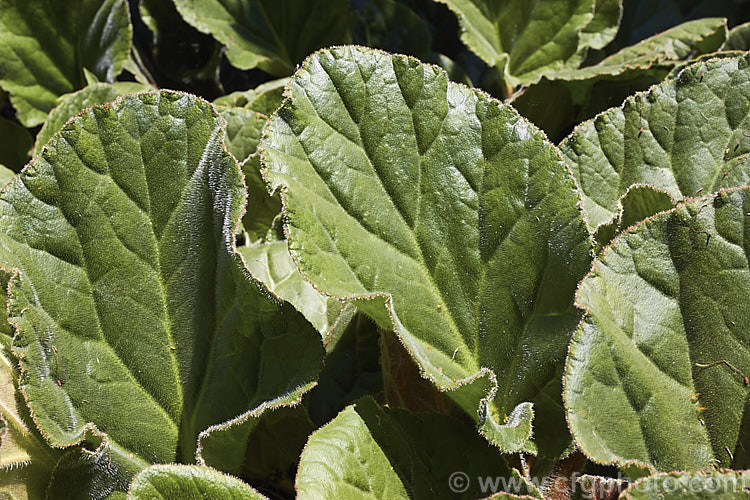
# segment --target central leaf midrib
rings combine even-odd
[[[424,259],[424,251],[412,228],[406,221],[405,217],[397,207],[392,197],[388,192],[377,169],[373,163],[371,154],[365,148],[361,133],[360,125],[351,113],[339,91],[338,86],[324,65],[321,66],[328,78],[352,121],[356,126],[359,136],[359,143],[356,143],[327,122],[316,106],[310,105],[320,121],[328,126],[332,131],[345,139],[353,145],[361,149],[368,161],[371,170],[374,174],[381,188],[392,205],[403,225],[407,228],[406,233],[411,237],[411,246],[419,250],[416,257],[406,253],[392,242],[381,238],[367,227],[359,218],[353,216],[346,211],[347,215],[357,222],[359,226],[379,240],[384,242],[400,253],[416,263],[429,283],[435,291],[441,305],[450,310],[450,304],[446,301],[441,289],[435,282]],[[456,324],[452,314],[448,314],[449,325],[464,347],[471,352],[464,338]],[[295,134],[298,142],[305,152],[307,159],[318,175],[323,180],[319,169],[313,160],[305,143]],[[326,182],[324,181],[327,190],[342,208],[344,206],[339,198]],[[419,217],[415,215],[414,224],[415,228],[419,223]],[[367,89],[367,82],[360,78],[366,91]],[[422,177],[421,162],[420,163],[420,178]],[[404,106],[408,107],[404,100]]]
[[[292,68],[292,64],[294,64],[287,50],[286,45],[274,26],[271,22],[267,12],[262,1],[257,1],[255,3],[260,12],[263,19],[270,32],[282,57],[284,62],[288,68]],[[282,7],[281,11],[282,15],[286,12]],[[273,58],[264,54],[264,57],[271,59]]]
[[[138,128],[138,141],[144,183],[146,187],[147,201],[147,212],[150,222],[151,233],[154,243],[156,272],[159,277],[157,284],[162,302],[164,328],[170,347],[175,345],[172,333],[172,319],[169,313],[166,289],[161,261],[161,239],[157,235],[152,214],[153,208],[152,187],[149,181],[149,177],[146,173],[148,168],[147,157],[144,153],[142,140],[144,133]],[[176,377],[176,386],[179,391],[180,410],[184,410],[184,396],[179,367],[175,352],[170,349],[169,354],[171,361],[171,375]],[[171,413],[165,409],[179,434],[179,419],[173,419]],[[166,222],[165,228],[176,208],[175,204]],[[181,193],[181,198],[190,182],[186,182]],[[122,191],[129,198],[128,192]],[[158,100],[161,104],[161,95]],[[133,200],[137,207],[139,205]],[[187,143],[187,136],[184,141]]]
[[[150,399],[154,401],[172,423],[177,430],[178,424],[172,417],[171,413],[153,393],[143,386],[132,370],[116,353],[107,340],[102,325],[99,301],[92,294],[92,300],[97,318],[97,325],[102,341],[109,346],[118,362],[129,372],[132,380]],[[92,174],[106,179],[131,201],[140,210],[138,203],[130,197],[128,193],[119,186],[111,174],[110,165],[116,163],[111,161],[108,149],[101,141],[101,136],[97,135],[101,149],[105,153],[108,169],[107,173],[101,173],[94,170],[84,161],[76,147],[67,140],[64,136],[60,136],[68,145],[71,151],[78,157],[80,164]],[[91,293],[95,288],[88,270],[86,254],[82,253],[82,263],[80,267],[86,275]],[[166,300],[161,281],[157,285],[161,290],[160,294],[165,303],[164,318],[169,318],[166,308]],[[79,241],[79,245],[83,245],[79,231],[79,225],[72,226]],[[159,258],[156,259],[157,272],[161,277],[161,268]],[[91,110],[91,115],[95,120],[100,127],[99,117]],[[141,159],[145,158],[142,149],[142,143],[139,139],[138,143],[141,148]],[[143,162],[145,182],[148,186],[148,181],[145,171],[146,166]],[[158,241],[156,234],[152,232],[154,243]],[[123,247],[132,252],[122,241],[118,239]],[[95,202],[94,197],[88,200],[90,204]],[[150,191],[149,192],[149,209],[151,208]],[[158,257],[158,245],[154,245]],[[27,188],[28,192],[34,196],[32,190]],[[57,179],[58,173],[53,170]],[[169,335],[168,328],[164,329]]]
[[[126,364],[115,354],[113,349],[113,358],[117,360],[130,375],[131,380],[142,389],[144,394],[156,404],[161,409],[167,420],[175,424],[166,408],[161,403],[151,392],[145,389],[134,375],[130,366]],[[112,349],[104,334],[101,321],[101,313],[98,304],[92,293],[91,297],[97,321],[97,329],[100,335],[99,341],[105,344]],[[80,269],[88,281],[90,293],[94,290],[93,282],[89,273],[86,263],[86,256],[83,252],[81,256],[82,261],[81,265],[70,264]],[[82,166],[92,173],[96,175],[104,176],[111,180],[114,185],[117,185],[108,174],[101,174],[92,170],[83,160],[76,149],[62,136],[60,137],[68,143],[69,149],[77,155]],[[65,331],[73,338],[78,337],[63,327],[53,318],[46,314],[48,320],[52,321],[60,330]],[[46,204],[43,200],[40,200],[28,186],[24,183],[27,193],[34,198]],[[71,226],[74,230],[80,246],[81,244],[81,237],[78,226]],[[14,240],[20,244],[32,248],[26,242]],[[42,251],[46,254],[51,256],[52,258],[59,259],[58,257],[46,251]],[[58,174],[53,168],[52,172],[55,178],[58,179]],[[77,413],[82,409],[77,406],[74,406]],[[36,305],[44,310],[40,303]],[[57,210],[61,210],[58,205]]]

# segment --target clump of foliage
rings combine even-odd
[[[0,283],[7,314],[0,318],[0,496],[12,498],[481,498],[686,498],[709,491],[740,495],[750,486],[750,432],[747,415],[750,356],[750,35],[746,2],[581,0],[276,0],[81,0],[47,3],[0,0]]]

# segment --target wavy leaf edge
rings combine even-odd
[[[489,411],[489,404],[495,396],[499,388],[496,375],[490,367],[481,367],[473,376],[458,380],[451,386],[440,386],[435,378],[431,376],[404,341],[398,318],[392,306],[392,295],[386,292],[382,292],[346,298],[327,293],[314,284],[301,268],[299,262],[291,250],[287,223],[283,224],[285,240],[294,265],[302,277],[317,291],[323,295],[348,303],[365,300],[375,300],[382,299],[397,338],[400,343],[418,367],[421,376],[432,383],[441,392],[453,391],[469,385],[483,378],[487,378],[491,387],[480,401],[477,411],[478,423],[478,432],[504,453],[525,452],[536,456],[536,446],[528,441],[533,437],[533,423],[534,415],[533,402],[519,403],[508,417],[503,427],[519,428],[523,425],[528,425],[524,445],[517,448],[505,449],[491,437],[485,426],[488,417],[492,421]],[[264,144],[272,118],[291,100],[289,86],[297,75],[304,71],[311,60],[318,55],[333,50],[348,48],[355,49],[363,49],[384,55],[402,57],[436,69],[447,74],[444,69],[437,65],[423,61],[407,54],[390,53],[380,49],[351,44],[334,46],[320,49],[312,53],[300,64],[284,86],[282,103],[270,116],[263,129],[259,147],[259,152],[261,163],[261,174],[271,195],[277,195],[281,198],[282,206],[281,216],[284,221],[287,217],[286,184],[272,191],[266,164]],[[483,89],[470,87],[463,83],[454,81],[448,77],[448,82],[485,96],[489,100],[497,102],[500,106],[508,108],[523,122],[540,133],[553,148],[575,189],[578,198],[577,205],[585,223],[587,214],[584,209],[582,192],[573,172],[558,148],[548,137],[545,131],[539,128],[508,104],[494,97]],[[590,232],[588,236],[590,257],[595,257],[593,249],[593,238]]]
[[[38,156],[32,159],[14,178],[22,174],[35,163],[35,159],[42,156],[50,144],[78,118],[94,108],[108,108],[114,104],[137,96],[167,94],[190,97],[209,106],[221,122],[220,142],[224,152],[233,159],[233,163],[240,173],[243,185],[243,207],[231,225],[234,235],[242,226],[242,219],[247,212],[248,194],[245,176],[237,159],[229,152],[225,142],[227,121],[222,115],[219,107],[197,95],[188,92],[164,89],[151,90],[151,91],[120,95],[112,101],[87,107],[70,118],[61,129],[55,132],[43,147]],[[259,406],[221,424],[214,425],[200,432],[197,438],[196,458],[202,466],[202,440],[218,428],[225,428],[245,421],[251,417],[259,417],[267,410],[271,410],[283,406],[295,406],[301,402],[302,396],[314,388],[318,383],[316,382],[299,388],[292,394],[281,395],[274,401],[266,401]],[[29,397],[23,387],[19,387],[30,416],[40,434],[45,440],[46,444],[58,449],[71,449],[84,443],[92,437],[101,441],[95,451],[82,448],[84,452],[94,456],[99,456],[112,446],[107,433],[100,431],[94,422],[88,422],[81,428],[81,433],[76,441],[65,444],[54,443],[49,440],[50,436],[40,425],[29,402]],[[237,240],[231,237],[230,246],[232,257],[242,264],[242,274],[255,284],[264,295],[279,303],[285,303],[282,299],[251,273],[242,255],[237,249]],[[10,311],[10,299],[13,292],[13,284],[20,278],[20,270],[15,268],[9,269],[0,264],[0,271],[8,273],[7,298],[5,302],[6,313]],[[26,370],[23,361],[25,354],[16,353],[11,346],[11,354],[17,360],[20,378]],[[12,340],[20,333],[18,323],[9,320],[13,330]],[[0,194],[11,184],[12,180],[0,189]],[[152,464],[143,461],[144,469]],[[294,396],[288,401],[289,396]]]
[[[746,190],[750,191],[750,185],[722,189],[710,194],[679,200],[672,209],[659,212],[634,224],[615,236],[608,244],[604,246],[592,263],[591,270],[582,278],[576,291],[574,306],[585,312],[568,346],[563,375],[563,401],[565,408],[565,418],[568,429],[576,445],[580,442],[571,425],[567,399],[568,374],[571,360],[571,350],[580,334],[584,323],[591,313],[588,307],[579,302],[579,295],[581,291],[581,284],[594,274],[600,261],[600,257],[621,238],[643,225],[667,214],[674,213],[687,205],[701,201],[710,202],[723,193],[731,193]],[[659,471],[651,464],[635,460],[621,460],[616,457],[610,461],[601,461],[593,457],[583,447],[577,447],[592,463],[615,466],[622,470],[631,466],[648,470],[648,475],[643,479],[647,479],[659,475],[667,475],[678,471]]]

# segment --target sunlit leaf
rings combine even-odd
[[[261,148],[268,181],[282,193],[289,246],[296,263],[311,282],[324,293],[354,301],[383,327],[395,330],[423,373],[443,390],[463,388],[447,393],[480,423],[481,430],[502,449],[520,449],[529,435],[530,403],[557,371],[579,316],[572,304],[573,290],[589,266],[589,242],[575,186],[557,152],[539,132],[510,109],[480,92],[449,82],[443,71],[408,58],[353,46],[322,51],[309,58],[287,87],[290,97],[270,121]],[[490,398],[488,407],[479,400]]]

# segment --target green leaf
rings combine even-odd
[[[612,107],[621,105],[623,100],[637,92],[642,91],[665,80],[674,66],[665,67],[657,66],[647,67],[633,67],[612,75],[597,73],[588,76],[584,75],[582,79],[569,79],[563,78],[550,80],[545,77],[512,96],[506,102],[515,108],[530,121],[545,131],[551,141],[560,142],[579,124]]]
[[[583,31],[594,19],[595,3],[605,4],[602,0],[554,0],[538,1],[514,0],[501,3],[487,0],[437,0],[446,5],[458,15],[462,31],[461,38],[465,44],[489,65],[498,67],[505,75],[504,79],[512,86],[529,83],[539,79],[542,75],[568,68],[578,68],[587,48],[586,43],[596,46],[611,35],[611,28],[605,24],[618,20],[609,15],[596,18],[595,28],[605,31],[600,40],[596,35],[597,31]]]
[[[112,82],[122,70],[128,58],[131,45],[131,28],[127,2],[123,0],[74,0],[63,2],[40,3],[21,0],[0,0],[0,54],[4,54],[3,62],[0,66],[0,86],[10,93],[19,121],[28,127],[41,124],[50,110],[55,107],[57,97],[87,86],[84,70],[89,71],[101,81]]]
[[[722,58],[729,59],[736,58],[744,55],[745,51],[737,50],[733,50],[731,51],[727,51],[713,52],[701,55],[689,60],[679,62],[672,67],[665,79],[676,79],[686,67],[700,63]]]
[[[540,486],[552,474],[558,471],[561,461],[575,451],[575,447],[565,419],[565,410],[560,397],[562,393],[562,366],[557,374],[547,385],[534,400],[535,417],[534,422],[534,433],[537,437],[534,441],[536,448],[536,454],[531,471],[533,477],[537,478]]]
[[[4,187],[7,184],[11,181],[16,174],[15,172],[1,164],[0,165],[0,186]]]
[[[9,313],[18,330],[12,352],[21,359],[22,388],[42,434],[55,446],[70,446],[87,436],[105,434],[108,446],[148,463],[192,460],[199,431],[243,413],[294,401],[314,383],[323,351],[319,336],[291,306],[279,304],[247,273],[233,245],[245,198],[240,168],[222,146],[223,120],[209,103],[184,93],[163,92],[123,97],[109,106],[90,108],[70,122],[20,175],[0,194],[0,260],[4,268],[19,270],[10,283]]]
[[[257,67],[277,76],[290,75],[297,64],[316,49],[348,41],[347,19],[349,10],[349,1],[342,0],[173,0],[179,12],[186,21],[204,33],[209,33],[226,46],[226,55],[232,65],[245,70]]]
[[[746,498],[750,483],[750,471],[711,470],[703,471],[676,472],[657,474],[633,483],[619,497],[625,500],[659,500],[664,498],[675,499],[690,499],[723,498],[727,499],[738,498]]]
[[[50,468],[47,464],[41,465],[36,463],[32,463],[22,467],[16,467],[8,469],[0,469],[0,497],[4,500],[24,500],[42,498],[46,498],[47,487],[49,483]]]
[[[707,18],[686,22],[664,32],[645,39],[606,58],[595,66],[585,68],[581,71],[594,72],[595,68],[611,72],[615,68],[626,66],[643,65],[650,63],[685,59],[697,55],[713,52],[723,45],[727,35],[726,19],[720,18]]]
[[[6,165],[11,171],[16,172],[20,171],[30,158],[29,154],[32,146],[33,140],[31,135],[28,130],[15,122],[4,118],[0,118],[0,164]]]
[[[242,164],[242,168],[248,193],[248,198],[250,207],[243,217],[242,223],[248,239],[253,245],[266,237],[272,228],[274,222],[281,212],[281,201],[279,197],[269,195],[260,171],[260,158],[258,154],[253,154]],[[259,269],[255,271],[259,277],[270,271],[265,269]],[[272,286],[273,281],[260,278],[268,286]],[[266,250],[259,249],[260,253]],[[248,256],[252,259],[257,256]]]
[[[92,446],[88,446],[72,448],[64,454],[56,464],[50,475],[46,497],[78,499],[84,498],[97,500],[107,498],[113,494],[126,492],[134,476],[149,465],[132,453],[115,446],[110,446],[105,443],[100,443],[100,447]]]
[[[594,8],[594,17],[590,23],[582,30],[580,44],[595,49],[602,49],[610,43],[615,37],[618,31],[623,11],[623,0],[596,0]]]
[[[618,202],[619,212],[611,221],[601,225],[597,229],[595,235],[598,250],[610,243],[619,233],[641,221],[663,211],[671,210],[675,206],[675,202],[671,195],[666,192],[649,185],[632,185]]]
[[[581,125],[559,146],[580,185],[589,225],[592,229],[610,220],[616,214],[618,201],[633,184],[650,184],[678,199],[694,196],[702,191],[709,193],[727,187],[746,185],[750,177],[748,155],[750,151],[750,121],[747,117],[748,95],[750,91],[750,55],[735,58],[711,60],[688,67],[674,80],[667,81],[645,93],[628,98],[620,108],[614,108]]]
[[[260,85],[254,89],[243,91],[234,92],[231,94],[217,98],[214,102],[215,105],[234,107],[243,107],[248,109],[268,116],[279,107],[283,99],[283,92],[284,88],[288,82],[290,78],[281,78]]]
[[[392,0],[373,0],[362,3],[352,10],[352,30],[353,42],[373,48],[378,48],[391,52],[395,52],[422,57],[426,56],[431,51],[432,39],[429,25],[412,10],[405,5]]]
[[[160,498],[171,499],[215,498],[228,499],[261,499],[265,498],[246,484],[237,479],[210,468],[190,465],[171,465],[159,464],[145,469],[135,477],[127,498],[133,500]]]
[[[509,477],[510,473],[501,455],[467,427],[450,417],[428,413],[411,413],[401,410],[382,409],[372,398],[364,398],[347,408],[328,424],[312,434],[301,456],[296,486],[299,498],[425,498],[446,497],[452,493],[451,498],[475,498],[486,495],[477,478]],[[513,483],[525,494],[528,487],[522,479]]]
[[[264,492],[281,494],[291,499],[295,494],[294,483],[300,456],[309,436],[317,428],[310,420],[305,406],[279,408],[274,411],[264,413],[246,442],[245,459],[240,476]]]
[[[664,79],[671,69],[687,58],[712,53],[720,47],[726,36],[726,19],[708,18],[685,23],[625,48],[594,65],[547,74],[538,82],[513,98],[511,102],[521,113],[543,129],[552,137],[559,137],[561,132],[568,133],[573,126],[612,106],[619,105],[623,99]]]
[[[320,52],[309,58],[288,86],[289,98],[270,121],[261,147],[266,176],[273,189],[281,189],[291,253],[306,278],[326,294],[351,300],[386,329],[395,329],[405,347],[413,355],[424,377],[434,381],[441,390],[459,389],[448,394],[481,423],[482,432],[503,449],[519,449],[528,437],[531,401],[561,365],[567,343],[580,317],[571,302],[575,286],[589,267],[589,241],[576,188],[556,149],[534,128],[512,110],[483,93],[449,82],[444,71],[409,58],[356,47],[342,47]],[[482,403],[477,417],[477,407],[485,396],[493,401],[488,407]]]
[[[709,467],[714,461],[724,466],[746,467],[750,460],[745,450],[750,450],[745,412],[748,396],[745,373],[750,373],[748,334],[750,272],[748,268],[750,217],[750,187],[696,200],[626,231],[603,252],[589,275],[581,282],[577,303],[588,312],[571,344],[565,377],[565,397],[569,424],[578,445],[593,460],[603,463],[635,462],[663,471]]]
[[[17,363],[8,355],[4,343],[0,345],[0,498],[42,498],[49,481],[51,472],[60,454],[59,450],[49,448],[36,430],[27,408],[24,404],[22,395],[17,389],[18,380]]]
[[[259,113],[246,109],[238,107],[229,108],[217,107],[218,111],[227,122],[226,127],[225,145],[228,151],[237,159],[238,163],[242,164],[252,155],[256,152],[260,137],[263,127],[267,121],[267,117]]]
[[[466,72],[463,67],[458,64],[443,54],[432,52],[420,58],[425,62],[431,63],[440,67],[447,72],[450,79],[455,82],[464,84],[470,87],[474,86],[471,79]]]
[[[46,145],[54,134],[61,130],[66,123],[74,116],[86,108],[95,105],[102,105],[114,100],[121,95],[137,93],[149,90],[145,85],[129,82],[116,82],[112,84],[102,83],[96,83],[76,92],[62,96],[58,100],[57,106],[50,112],[37,136],[34,146],[34,157],[42,153],[42,148]]]
[[[725,51],[738,50],[745,51],[750,49],[750,22],[733,27],[729,32],[726,40],[721,49]]]
[[[269,291],[285,301],[291,304],[310,321],[317,331],[325,338],[341,313],[344,306],[341,301],[335,298],[325,296],[315,289],[299,272],[288,250],[288,243],[283,240],[274,240],[270,241],[259,241],[252,245],[238,249],[244,260],[245,264],[252,274],[267,287]]]
[[[13,357],[10,353],[11,341],[14,334],[14,330],[8,321],[7,313],[0,318],[0,355]],[[0,271],[0,304],[7,304],[7,288],[11,273],[4,271]],[[16,174],[0,165],[0,182],[4,187]],[[13,366],[13,362],[6,362],[7,366]],[[6,181],[6,175],[8,178]]]
[[[682,0],[628,0],[625,7],[618,38],[615,43],[621,46],[636,43],[649,36],[690,20],[711,17],[730,17],[730,24],[735,24],[737,19],[745,20],[746,12],[742,5],[735,4],[733,0],[697,0],[686,2]]]
[[[18,393],[16,388],[17,376],[14,364],[7,356],[4,349],[0,349],[0,469],[10,468],[26,464],[31,460],[34,444],[34,436],[19,412]]]

